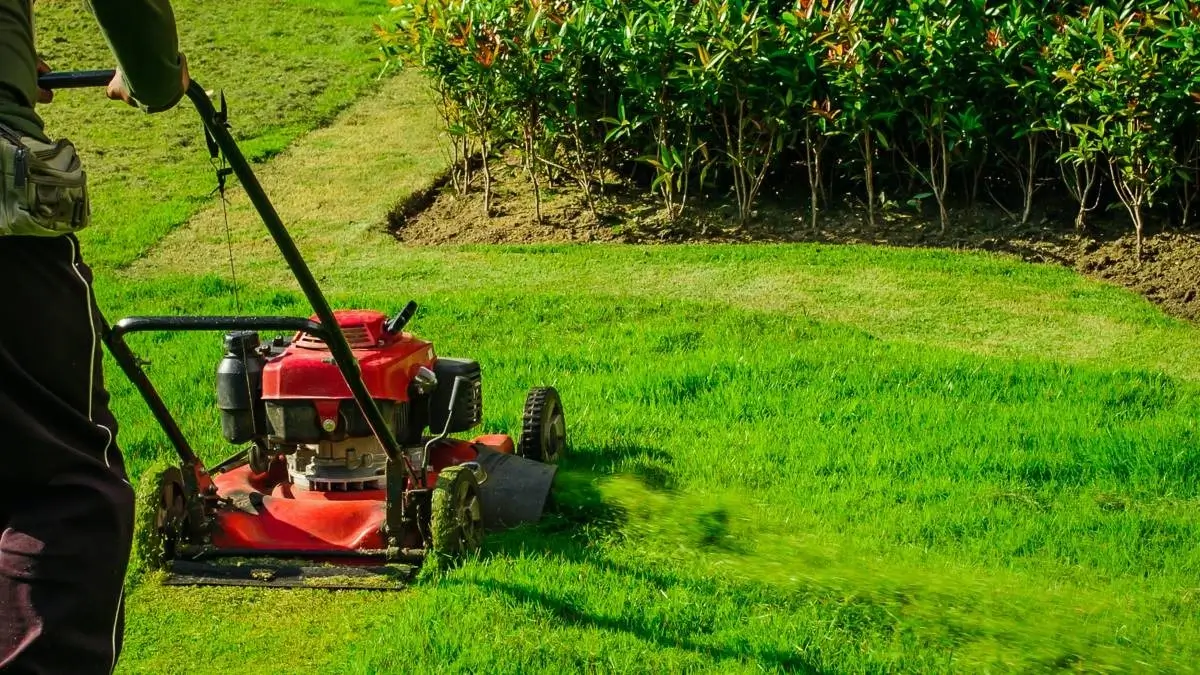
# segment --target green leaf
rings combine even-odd
[[[660,170],[665,168],[658,158],[648,155],[636,157],[636,161],[642,162]]]

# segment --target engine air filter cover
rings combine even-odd
[[[480,424],[483,416],[482,403],[482,381],[480,365],[475,360],[439,357],[435,363],[433,369],[438,381],[437,389],[432,394],[429,404],[429,427],[431,432],[439,433],[445,428],[448,416],[450,419],[449,434],[470,430]],[[463,377],[467,380],[460,386],[453,413],[449,409],[453,388],[456,377]]]

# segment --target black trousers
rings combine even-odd
[[[116,441],[117,428],[102,378],[101,320],[91,288],[91,271],[81,260],[78,242],[72,235],[59,238],[0,237],[0,440],[0,673],[112,673],[120,651],[123,629],[123,582],[132,543],[133,494]]]

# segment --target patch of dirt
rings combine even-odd
[[[1077,260],[1075,266],[1080,272],[1134,289],[1162,307],[1167,313],[1200,322],[1200,235],[1162,232],[1144,242],[1143,263],[1138,265],[1132,243],[1124,240],[1104,244],[1096,250],[1084,253]]]
[[[1029,262],[1057,264],[1140,293],[1173,316],[1200,322],[1200,231],[1170,231],[1147,224],[1142,260],[1137,259],[1132,229],[1119,212],[1106,217],[1093,213],[1086,232],[1075,232],[1070,205],[1058,205],[1030,219],[1030,223],[1021,227],[997,207],[951,210],[951,227],[943,233],[935,220],[904,206],[880,210],[872,227],[863,208],[823,211],[815,229],[810,226],[807,206],[788,203],[778,195],[766,195],[752,223],[738,227],[734,210],[729,204],[697,205],[671,223],[655,197],[616,181],[605,183],[594,214],[588,206],[581,189],[574,185],[543,186],[540,223],[535,216],[534,192],[516,160],[509,158],[493,167],[493,206],[490,218],[483,213],[482,178],[477,171],[467,195],[458,195],[447,176],[427,190],[414,195],[391,214],[390,229],[399,240],[410,245],[562,243],[590,242],[649,243],[726,243],[781,242],[843,243],[1006,252]]]
[[[482,175],[477,172],[473,175],[472,191],[460,196],[453,188],[448,174],[439,179],[429,190],[414,195],[391,214],[390,229],[402,242],[421,245],[472,244],[509,244],[614,241],[624,241],[615,229],[604,224],[605,218],[594,216],[587,207],[580,188],[558,186],[543,190],[541,201],[541,221],[537,222],[534,192],[517,165],[505,164],[494,168],[491,217],[484,215]],[[612,217],[618,217],[608,209]]]

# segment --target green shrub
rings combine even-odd
[[[1076,202],[1079,228],[1098,204],[1124,205],[1140,241],[1146,210],[1170,201],[1186,225],[1200,190],[1200,128],[1197,123],[1200,9],[1183,0],[1156,4],[959,0],[799,0],[792,2],[745,0],[393,0],[389,26],[379,31],[389,55],[422,67],[438,92],[464,190],[470,186],[470,156],[477,147],[483,160],[485,205],[491,201],[487,159],[506,144],[517,147],[537,193],[541,181],[569,177],[578,182],[592,205],[601,172],[617,170],[658,195],[669,218],[679,215],[697,192],[729,191],[743,224],[750,219],[765,184],[772,182],[805,190],[814,228],[820,211],[837,194],[860,197],[874,223],[884,190],[916,205],[929,198],[944,230],[953,206],[970,206],[985,194],[1023,224],[1029,220],[1041,188],[1053,182]]]

